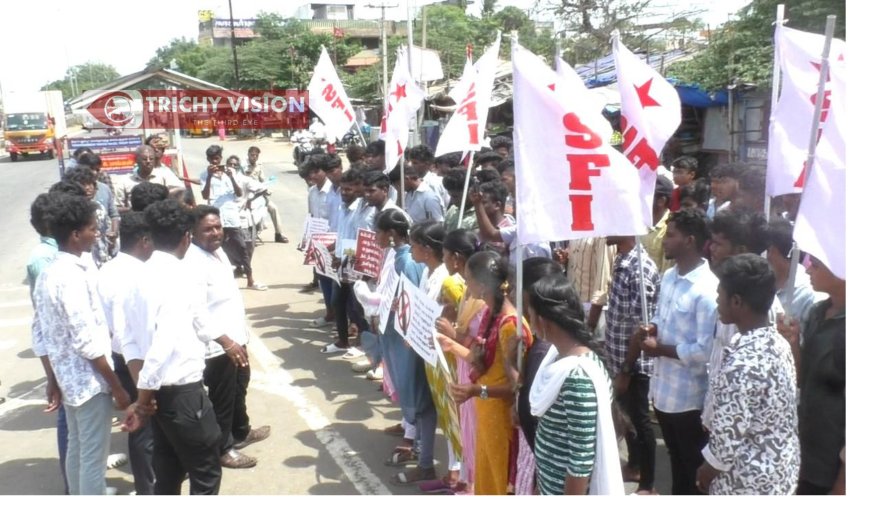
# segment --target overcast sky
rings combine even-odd
[[[0,85],[5,90],[36,90],[45,83],[61,78],[69,66],[90,61],[111,64],[123,75],[141,70],[157,49],[176,37],[198,38],[197,11],[213,10],[219,18],[229,18],[228,2],[221,0],[149,0],[143,3],[114,0],[43,0],[39,2],[11,0],[3,3],[0,27]],[[662,14],[698,6],[709,10],[700,16],[714,27],[727,20],[729,16],[750,0],[719,0],[706,2],[698,0],[653,0]],[[251,18],[261,11],[278,12],[287,16],[294,15],[299,6],[309,3],[301,0],[237,0],[233,5],[235,18]],[[387,0],[401,5],[397,8],[388,10],[388,19],[406,19],[406,0]],[[535,4],[535,0],[501,0],[498,4],[528,8]],[[356,18],[376,17],[380,10],[357,9]],[[380,0],[347,0],[358,5],[379,4]],[[411,0],[415,6],[433,2]],[[478,5],[469,8],[469,12],[479,12],[479,0]]]

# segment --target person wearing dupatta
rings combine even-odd
[[[515,309],[507,297],[508,285],[508,269],[506,261],[494,252],[480,252],[469,258],[466,268],[466,280],[470,294],[485,301],[488,308],[481,319],[482,345],[473,348],[463,355],[449,339],[439,336],[441,342],[448,344],[450,350],[473,362],[472,384],[450,384],[450,395],[459,405],[474,397],[478,418],[475,449],[474,493],[485,495],[507,494],[511,464],[511,448],[514,432],[511,416],[512,403],[515,397],[514,386],[508,378],[503,359],[510,340],[517,332],[517,317]],[[524,338],[531,342],[532,335],[524,321]]]
[[[611,410],[612,392],[609,375],[600,358],[592,349],[592,335],[585,323],[579,297],[566,276],[559,274],[543,277],[528,290],[531,322],[536,334],[553,345],[542,362],[531,387],[530,402],[532,414],[539,417],[535,446],[539,493],[544,495],[585,494],[624,495],[619,453]]]

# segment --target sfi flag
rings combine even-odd
[[[650,212],[646,216],[647,226],[652,227],[652,209],[659,156],[664,147],[681,123],[681,103],[675,88],[656,71],[630,51],[619,40],[617,36],[613,38],[613,50],[617,73],[617,79],[621,100],[621,129],[623,136],[623,152],[639,171],[642,184],[642,194]]]
[[[512,52],[514,88],[514,142],[517,188],[518,243],[523,244],[612,235],[634,235],[646,233],[652,210],[642,199],[639,172],[624,156],[609,144],[612,128],[588,96],[593,95],[584,88],[578,89],[558,75],[537,56],[516,44]]]
[[[384,127],[385,154],[386,172],[390,171],[396,166],[406,147],[410,133],[409,124],[416,119],[416,115],[425,96],[425,92],[419,87],[410,74],[405,46],[399,48],[388,92],[388,103],[386,117],[383,123]]]
[[[829,73],[826,94],[830,92],[827,104],[826,118],[822,140],[818,144],[813,166],[807,177],[795,223],[794,239],[800,249],[813,255],[828,267],[835,276],[846,279],[846,168],[845,157],[846,77],[845,60],[831,52]],[[807,122],[802,127],[808,141]]]
[[[808,131],[813,118],[821,67],[821,57],[825,36],[778,26],[775,35],[775,49],[782,74],[781,89],[779,99],[770,117],[767,172],[766,177],[766,193],[771,196],[802,192],[804,187],[805,165],[811,135]],[[828,75],[819,127],[815,140],[817,144],[816,158],[829,159],[834,166],[844,166],[845,153],[834,151],[837,140],[829,140],[829,121],[832,96],[831,81]],[[833,67],[845,61],[845,43],[838,39],[832,39],[830,58]]]
[[[501,40],[500,32],[493,45],[488,48],[472,68],[467,65],[458,86],[451,92],[457,106],[440,137],[434,156],[438,156],[452,152],[464,152],[479,151],[483,145],[483,141],[498,61],[498,56]]]
[[[328,139],[341,139],[352,127],[355,116],[349,99],[333,65],[326,48],[322,46],[322,51],[308,87],[310,108],[321,119],[325,126]]]

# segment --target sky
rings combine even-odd
[[[3,2],[2,17],[0,21],[0,87],[8,91],[38,90],[45,83],[62,78],[68,67],[90,61],[113,65],[121,75],[141,71],[157,49],[177,37],[198,38],[198,10],[212,10],[218,18],[229,18],[228,2],[223,0],[149,0],[145,2],[131,2],[127,0],[43,0],[39,2],[25,1]],[[750,0],[720,0],[713,2],[694,0],[653,0],[665,13],[671,8],[678,10],[700,6],[710,9],[702,16],[712,27],[726,21],[729,13],[735,12]],[[276,12],[292,17],[301,5],[309,3],[303,0],[236,0],[233,5],[234,17],[239,18],[255,17],[259,11]],[[386,0],[391,4],[399,4],[399,8],[387,9],[387,19],[406,19],[407,1],[419,6],[432,0]],[[536,0],[500,0],[499,6],[512,5],[526,9],[534,5]],[[380,11],[357,7],[356,18],[377,17]],[[379,4],[381,0],[346,0],[359,6]],[[479,12],[481,2],[469,8],[469,12]]]

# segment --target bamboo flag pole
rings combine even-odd
[[[809,143],[805,168],[804,183],[807,183],[814,164],[818,133],[825,94],[825,85],[829,70],[829,56],[836,20],[836,15],[828,15],[826,21],[825,40],[821,57],[821,65]],[[786,285],[786,310],[791,309],[794,299],[796,274],[801,252],[798,245],[794,242],[791,255],[789,275]],[[785,318],[790,322],[792,317]],[[806,186],[803,191],[806,192]]]
[[[522,324],[523,316],[523,246],[519,242],[519,235],[520,221],[519,214],[515,212],[515,222],[517,229],[517,235],[515,241],[518,244],[516,250],[516,278],[515,307],[517,311],[517,323],[516,328],[518,341],[516,362],[517,370],[520,374],[523,372],[523,363],[525,352],[523,337],[524,333],[524,328]],[[518,43],[518,31],[514,30],[511,33],[511,56],[513,60],[513,54],[517,49]],[[514,196],[515,209],[519,208],[520,204],[517,196]],[[516,143],[516,131],[514,131],[514,143]],[[524,383],[531,383],[531,381],[524,381]]]
[[[770,110],[774,111],[778,101],[781,76],[781,65],[777,51],[775,49],[774,54],[771,106]],[[777,29],[782,26],[785,21],[784,19],[785,5],[780,3],[777,7],[776,20],[774,24]],[[764,214],[769,222],[771,213],[771,196],[765,191],[764,208]]]

